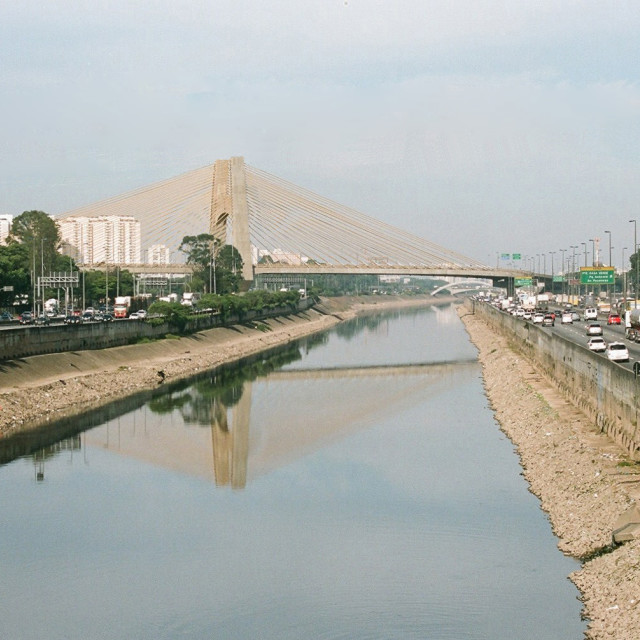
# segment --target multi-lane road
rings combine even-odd
[[[625,339],[625,331],[624,322],[620,325],[607,325],[607,316],[599,316],[597,320],[588,320],[574,321],[573,324],[562,324],[561,319],[562,311],[557,309],[552,309],[556,313],[555,326],[551,327],[541,327],[542,330],[554,332],[588,349],[587,344],[590,336],[587,336],[586,329],[587,325],[596,322],[601,325],[603,332],[603,338],[607,344],[614,341],[623,342],[628,348],[630,357],[630,361],[625,363],[622,362],[616,363],[626,368],[632,369],[635,362],[640,360],[640,345]],[[595,353],[593,354],[606,359],[605,353]],[[581,318],[583,318],[582,310],[577,310]]]

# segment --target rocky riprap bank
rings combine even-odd
[[[582,594],[584,616],[588,621],[586,637],[595,640],[637,640],[640,636],[640,541],[632,541],[616,547],[612,546],[612,532],[617,520],[640,496],[640,465],[629,461],[625,453],[602,433],[576,408],[567,402],[551,384],[540,376],[527,360],[510,349],[506,339],[496,334],[478,317],[461,308],[460,313],[472,340],[479,350],[486,392],[501,428],[516,446],[525,476],[533,493],[539,498],[559,539],[558,546],[564,553],[583,560],[582,568],[570,576]]]

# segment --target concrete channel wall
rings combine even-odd
[[[638,404],[640,393],[640,379],[630,370],[610,361],[601,355],[591,352],[584,346],[572,342],[552,331],[500,311],[488,304],[467,300],[465,304],[469,311],[481,316],[489,326],[508,339],[511,346],[526,357],[536,369],[559,388],[566,398],[593,420],[598,427],[616,442],[625,448],[633,458],[640,459],[640,434],[638,430]]]
[[[30,356],[71,351],[101,349],[135,343],[141,339],[159,339],[174,331],[167,323],[157,326],[141,321],[121,320],[107,323],[88,323],[80,325],[58,325],[17,327],[0,331],[0,362]],[[297,311],[284,307],[247,312],[241,319],[235,316],[227,317],[224,321],[219,314],[204,314],[193,319],[187,326],[187,332],[195,332],[216,327],[261,320],[268,317],[282,316],[304,311],[313,305],[311,297],[299,300]]]

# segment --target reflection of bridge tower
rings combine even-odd
[[[243,261],[243,279],[247,281],[253,280],[253,274],[248,215],[247,190],[244,161],[243,157],[233,157],[228,160],[218,160],[214,163],[212,195],[210,217],[210,232],[222,246],[227,243],[227,223],[230,222],[231,234],[231,243],[239,252]]]
[[[211,428],[215,482],[217,486],[225,486],[230,485],[234,489],[240,489],[246,486],[248,460],[249,426],[251,402],[251,382],[246,382],[243,387],[239,402],[232,408],[232,429],[229,429],[227,413],[227,407],[217,399],[214,402]]]

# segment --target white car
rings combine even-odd
[[[607,348],[607,344],[602,337],[596,337],[591,338],[588,342],[588,347],[591,351],[598,352],[605,352]]]
[[[536,324],[542,324],[544,318],[544,314],[540,313],[534,313],[533,318],[533,323]]]
[[[586,334],[590,336],[602,336],[603,334],[602,326],[597,323],[589,323],[586,328]]]
[[[572,324],[573,322],[573,318],[571,312],[563,312],[561,318],[561,324]]]
[[[625,344],[621,342],[613,342],[608,345],[606,351],[606,355],[609,360],[619,362],[629,362],[629,352]]]
[[[585,321],[590,320],[597,320],[598,314],[598,312],[596,308],[585,308],[584,313],[584,319]]]

